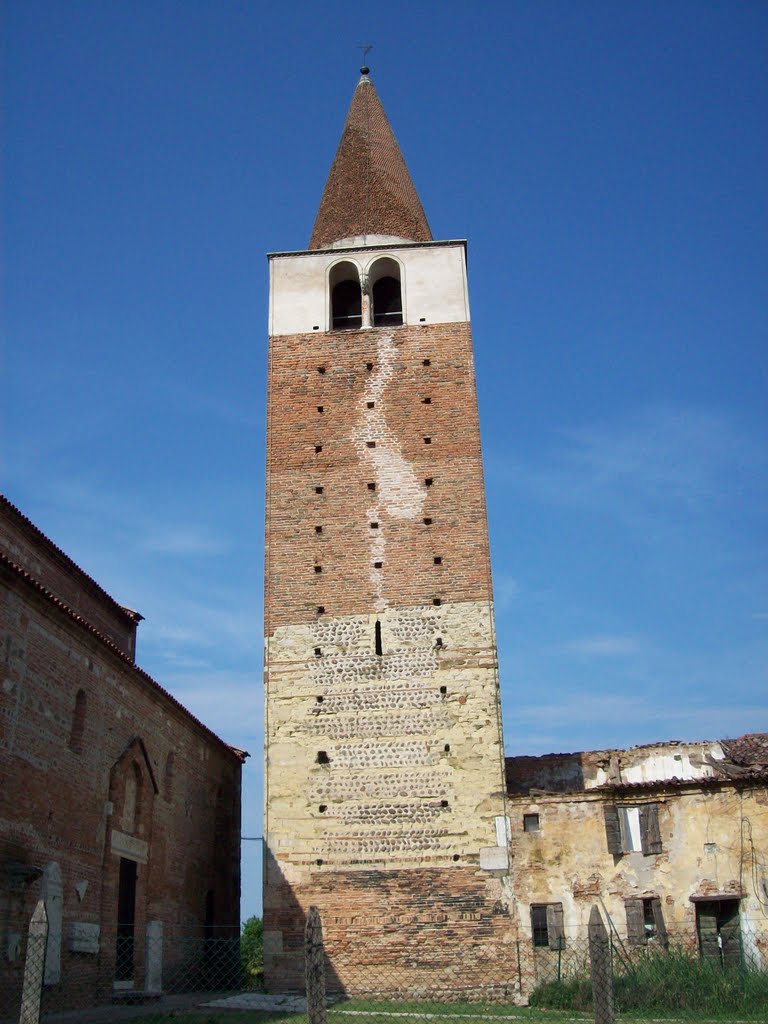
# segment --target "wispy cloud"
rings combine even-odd
[[[516,602],[520,595],[520,585],[518,581],[511,576],[502,572],[494,573],[493,582],[494,598],[496,611],[502,613],[506,611]]]
[[[152,531],[139,541],[139,546],[145,551],[157,554],[180,556],[215,555],[224,553],[230,547],[225,539],[204,527],[192,525],[180,525],[173,527]]]
[[[617,635],[605,634],[580,638],[567,646],[569,652],[581,655],[596,657],[617,657],[631,655],[639,653],[641,649],[641,644],[638,637],[629,635]]]
[[[657,518],[661,508],[671,519],[709,514],[717,506],[758,490],[764,495],[764,471],[768,460],[762,447],[738,425],[735,419],[724,412],[694,407],[668,404],[651,406],[628,413],[614,421],[560,430],[549,452],[539,453],[535,462],[527,465],[491,455],[490,472],[549,503],[585,508],[619,517],[629,525],[647,527],[649,518]]]

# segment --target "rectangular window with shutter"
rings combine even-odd
[[[639,805],[604,805],[606,837],[609,852],[617,856],[630,852],[641,852],[645,855],[653,855],[662,852],[662,844],[658,816],[658,804],[652,803]]]
[[[668,940],[662,912],[661,903],[658,897],[645,897],[625,899],[625,907],[627,922],[627,935],[630,945],[643,945],[649,942],[667,947]]]
[[[563,910],[562,903],[553,903],[551,904],[532,904],[530,908],[533,945],[537,947],[545,947],[556,950],[565,948]]]

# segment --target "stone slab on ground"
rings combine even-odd
[[[259,993],[260,992],[248,992],[219,999],[201,1004],[206,1008],[241,1010],[255,1010],[273,1012],[306,1013],[306,998],[296,995]]]

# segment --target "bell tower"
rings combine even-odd
[[[366,964],[391,964],[390,982],[402,989],[456,968],[458,947],[464,972],[482,966],[485,979],[513,926],[507,909],[508,835],[491,578],[468,300],[465,242],[433,240],[424,211],[366,67],[362,67],[307,250],[270,254],[265,620],[265,978],[271,991],[303,987],[303,923],[310,904],[320,909],[331,974],[328,987],[353,991],[366,979]]]

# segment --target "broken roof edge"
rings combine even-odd
[[[144,683],[148,683],[153,690],[179,711],[205,734],[242,763],[245,758],[239,755],[251,756],[227,743],[207,726],[167,690],[127,655],[109,638],[98,630],[88,621],[40,583],[31,573],[0,552],[0,567],[4,567],[12,574],[33,590],[45,601],[56,608],[90,635],[134,672]]]
[[[5,495],[0,492],[0,509],[4,508],[12,514],[23,528],[44,544],[47,549],[57,558],[61,560],[95,591],[98,597],[108,603],[112,609],[116,611],[135,624],[145,618],[140,613],[120,603],[111,595],[61,548],[49,537]]]

